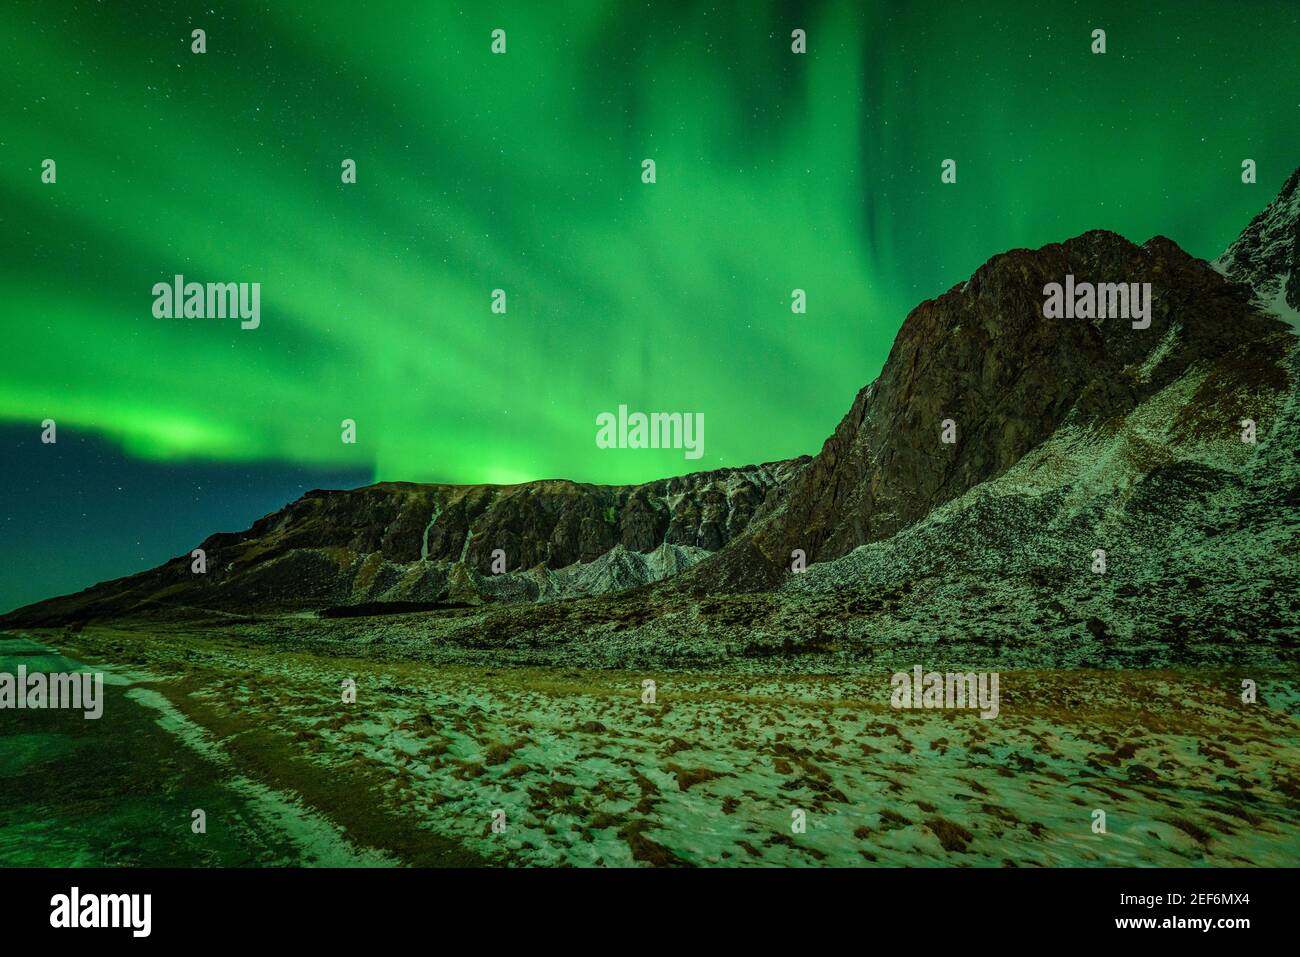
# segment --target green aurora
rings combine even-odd
[[[1300,4],[1280,2],[1036,3],[645,4],[567,1],[563,3],[198,4],[3,4],[0,118],[0,281],[7,346],[0,355],[0,421],[37,426],[43,418],[105,436],[143,460],[299,463],[311,467],[372,469],[375,479],[506,483],[553,476],[616,484],[813,452],[882,363],[909,308],[963,280],[992,254],[1107,227],[1140,242],[1161,233],[1212,259],[1263,206],[1298,162]],[[150,287],[177,273],[198,281],[261,282],[261,328],[243,332],[233,320],[155,320]],[[624,403],[633,409],[704,412],[706,454],[596,448],[595,417]],[[1258,161],[1258,185],[1240,183],[1242,159]],[[958,183],[940,183],[942,159],[957,159]],[[1108,53],[1090,54],[1090,32],[1107,30]],[[792,289],[807,290],[808,314],[791,314]],[[492,289],[507,290],[508,314],[490,312]],[[490,53],[492,29],[507,30],[508,53]],[[189,52],[194,27],[207,30],[207,54]],[[808,54],[790,52],[793,28],[807,30]],[[358,183],[340,183],[342,159],[356,159]],[[357,421],[357,444],[339,442],[342,419]],[[57,184],[40,182],[44,158],[57,160]],[[642,159],[657,161],[657,183],[641,183]]]

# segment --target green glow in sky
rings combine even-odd
[[[1139,242],[1164,233],[1198,256],[1215,257],[1300,162],[1299,8],[1294,2],[1133,4],[761,3],[321,3],[305,4],[147,4],[87,6],[73,18],[40,3],[0,5],[0,33],[13,38],[0,62],[0,290],[7,343],[0,355],[0,420],[93,429],[140,457],[372,467],[376,479],[507,482],[549,477],[620,483],[813,452],[882,364],[908,309],[960,282],[992,254],[1109,227]],[[162,320],[151,315],[151,286],[180,272],[193,281],[261,282],[261,328],[243,332],[236,320]],[[705,413],[706,454],[597,448],[596,415],[619,408]],[[1241,159],[1258,161],[1259,185],[1240,183]],[[1092,28],[1107,29],[1108,53],[1089,53]],[[957,159],[958,183],[940,184],[942,159]],[[807,30],[808,54],[790,53],[790,31]],[[792,289],[807,290],[808,314],[790,313]],[[192,28],[207,30],[207,54],[190,53]],[[356,159],[358,183],[340,183],[342,159]],[[506,289],[508,314],[490,312],[492,289]],[[357,445],[340,442],[342,419],[357,421]],[[57,160],[57,184],[41,183],[41,160]],[[489,52],[495,27],[507,30],[507,54]],[[642,159],[656,159],[657,183],[641,183]]]

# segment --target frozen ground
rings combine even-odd
[[[490,667],[411,660],[372,661],[361,643],[350,657],[284,636],[318,631],[323,623],[301,620],[260,627],[105,629],[37,636],[80,661],[109,663],[133,693],[162,696],[154,719],[171,725],[177,753],[212,761],[309,817],[317,861],[612,866],[650,865],[945,866],[1297,865],[1300,861],[1300,669],[1196,667],[1173,670],[1003,670],[1000,715],[991,721],[966,712],[892,710],[887,669],[816,673],[816,656],[799,655],[799,672],[769,659],[766,674],[538,667]],[[188,819],[187,797],[152,794]],[[1258,703],[1241,702],[1242,678],[1258,682]],[[341,703],[340,682],[356,681],[356,704]],[[126,717],[120,706],[102,718],[105,731]],[[1106,814],[1106,834],[1093,832],[1096,810]],[[645,680],[655,681],[655,701],[643,702]],[[218,812],[208,831],[219,836],[226,825]],[[20,742],[9,736],[0,747],[9,754]]]

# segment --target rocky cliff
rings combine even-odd
[[[382,610],[395,603],[426,605],[553,599],[637,586],[679,572],[732,540],[778,498],[780,490],[808,460],[804,458],[744,468],[695,473],[633,486],[600,486],[555,479],[509,486],[385,483],[348,491],[313,491],[239,533],[216,533],[196,545],[204,551],[207,572],[195,575],[189,553],[154,569],[22,609],[4,618],[11,625],[152,611],[213,609],[241,613],[317,610],[350,605]],[[495,575],[494,558],[507,572]]]
[[[780,506],[688,577],[690,586],[706,591],[771,587],[787,575],[797,548],[813,563],[838,558],[861,544],[887,539],[950,500],[1004,473],[1068,422],[1078,429],[1117,423],[1189,371],[1222,362],[1213,412],[1204,411],[1187,427],[1218,432],[1225,440],[1236,438],[1238,418],[1262,415],[1258,404],[1236,394],[1258,376],[1260,387],[1282,388],[1285,378],[1275,365],[1289,339],[1282,324],[1252,303],[1250,289],[1233,283],[1162,236],[1139,246],[1113,233],[1098,231],[1036,250],[1015,250],[993,258],[966,282],[915,308],[905,321],[880,377],[858,394],[850,410],[810,464],[793,479]],[[1128,319],[1049,319],[1044,316],[1044,287],[1069,275],[1078,283],[1150,283],[1153,300],[1149,327],[1136,330]]]
[[[605,487],[555,480],[504,487],[388,483],[350,491],[315,491],[239,533],[213,535],[202,543],[209,571],[195,576],[187,554],[147,572],[21,609],[0,620],[9,627],[155,612],[265,614],[304,611],[344,614],[475,606],[483,611],[428,623],[476,644],[573,636],[619,632],[624,662],[634,644],[714,634],[719,648],[781,632],[780,645],[827,634],[827,615],[905,641],[909,622],[928,621],[931,634],[955,615],[969,635],[984,604],[990,628],[1026,629],[1025,614],[1001,621],[1008,606],[1036,609],[1041,627],[1089,628],[1088,634],[1168,635],[1195,608],[1211,633],[1235,642],[1240,623],[1283,638],[1297,630],[1294,580],[1300,576],[1300,424],[1297,420],[1297,340],[1285,323],[1295,305],[1300,179],[1300,170],[1213,266],[1161,236],[1137,245],[1114,233],[1096,230],[1059,244],[996,255],[967,280],[909,313],[878,379],[863,389],[816,457],[695,474],[635,486]],[[1078,284],[1150,284],[1149,324],[1125,317],[1052,319],[1044,311],[1045,287],[1069,276]],[[588,598],[564,612],[528,608],[566,598]],[[1098,549],[1110,556],[1110,570],[1092,570]],[[792,571],[794,552],[803,552],[809,570]]]
[[[1243,231],[1213,265],[1227,276],[1251,288],[1265,308],[1291,323],[1293,327],[1300,328],[1300,168],[1289,177],[1277,196]]]

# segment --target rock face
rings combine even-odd
[[[479,606],[482,610],[435,626],[461,630],[476,648],[504,639],[522,641],[619,634],[618,662],[656,643],[677,648],[685,628],[721,647],[761,645],[769,630],[787,648],[811,634],[829,648],[828,623],[850,608],[845,642],[887,633],[906,643],[910,621],[932,636],[962,618],[964,634],[978,632],[977,611],[988,605],[988,634],[1026,630],[1025,615],[1002,621],[1005,608],[1038,609],[1033,628],[1087,611],[1089,641],[1127,628],[1128,637],[1177,633],[1189,608],[1228,642],[1240,640],[1235,621],[1291,640],[1297,627],[1294,580],[1300,577],[1300,414],[1297,339],[1275,315],[1295,290],[1299,170],[1214,267],[1159,236],[1139,246],[1111,232],[1091,231],[1066,242],[994,256],[967,281],[910,312],[878,379],[862,390],[816,457],[683,476],[637,486],[605,487],[555,480],[505,487],[388,483],[346,492],[312,492],[242,533],[213,535],[203,542],[209,573],[195,576],[185,555],[153,570],[19,610],[0,620],[9,627],[187,609],[253,614],[382,606]],[[1051,319],[1044,317],[1045,285],[1079,283],[1150,283],[1150,325],[1135,329],[1129,318]],[[1084,572],[1099,548],[1117,562],[1115,574]],[[803,551],[810,570],[799,576],[790,572],[794,550]],[[528,604],[604,595],[546,610]],[[1192,569],[1200,586],[1180,588],[1180,569]],[[1151,593],[1175,597],[1176,611],[1147,600]],[[497,549],[504,553],[505,574],[492,568]],[[1140,598],[1116,620],[1113,609]]]
[[[780,587],[796,606],[814,596],[868,596],[889,604],[886,620],[872,629],[872,637],[895,648],[925,640],[979,646],[995,659],[1019,648],[1051,646],[1055,665],[1164,664],[1185,661],[1236,661],[1264,651],[1293,658],[1300,649],[1300,387],[1300,342],[1284,330],[1190,365],[1127,415],[1102,422],[1075,415],[1002,475],[935,509],[902,532],[786,578]],[[1247,417],[1256,424],[1255,442],[1243,442],[1240,422]]]
[[[1247,227],[1214,264],[1215,268],[1234,281],[1242,282],[1254,289],[1260,302],[1273,313],[1300,329],[1300,168],[1288,178],[1279,194]]]
[[[643,585],[691,566],[741,533],[777,496],[781,487],[808,461],[806,457],[764,465],[691,474],[634,486],[599,486],[554,479],[511,486],[467,486],[385,483],[349,491],[313,491],[240,533],[217,533],[203,541],[207,574],[193,574],[189,555],[180,556],[153,570],[19,610],[4,619],[14,625],[165,609],[212,609],[243,612],[286,611],[393,602],[477,604],[481,602],[547,600]],[[503,551],[506,574],[493,574],[494,551]]]
[[[1232,355],[1279,354],[1281,325],[1250,304],[1249,290],[1226,281],[1207,263],[1189,256],[1170,240],[1158,236],[1140,247],[1111,232],[1093,231],[1064,243],[995,256],[965,283],[914,309],[905,322],[879,378],[859,393],[850,410],[816,457],[792,481],[781,505],[715,557],[696,568],[682,584],[704,591],[770,587],[787,576],[793,550],[802,549],[810,563],[836,559],[862,544],[887,539],[966,491],[1001,475],[1068,422],[1079,428],[1116,423],[1191,369]],[[1150,283],[1153,300],[1150,327],[1136,330],[1127,319],[1045,319],[1043,287],[1069,275],[1078,283]],[[1223,407],[1221,420],[1199,422],[1197,427],[1235,435],[1237,409]],[[1228,364],[1220,388],[1226,390],[1243,386]],[[955,443],[940,441],[944,421],[955,427]],[[1260,371],[1276,386],[1281,373]]]

